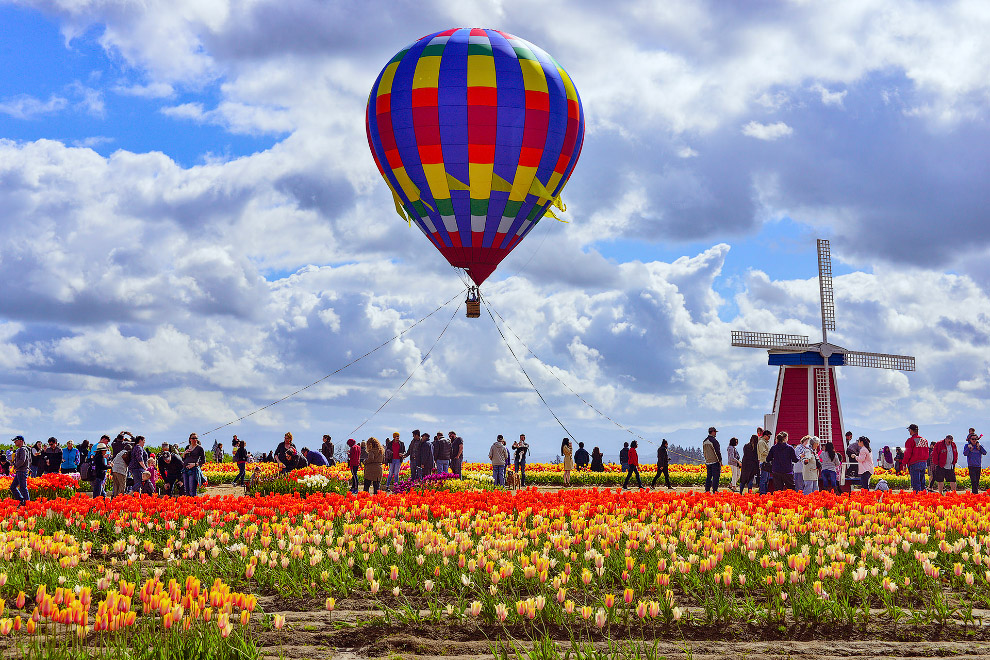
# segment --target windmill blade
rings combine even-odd
[[[731,333],[733,346],[772,349],[803,351],[807,350],[809,346],[809,337],[800,335],[757,332],[732,330]]]
[[[850,351],[844,353],[845,358],[844,362],[846,366],[855,366],[888,369],[906,371],[915,371],[915,357],[911,356],[896,355]]]
[[[827,330],[835,330],[835,315],[830,246],[830,242],[826,239],[818,239],[817,243],[818,251],[819,275],[821,309],[823,333],[823,339],[827,342]]]

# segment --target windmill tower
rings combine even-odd
[[[824,442],[831,439],[838,451],[844,451],[842,414],[835,379],[835,368],[841,366],[856,366],[911,371],[915,371],[915,357],[852,351],[828,342],[827,332],[835,329],[835,321],[830,248],[829,240],[817,240],[822,326],[822,342],[812,344],[807,336],[732,330],[732,346],[768,349],[770,365],[780,367],[772,413],[765,416],[764,427],[774,434],[787,431],[791,443],[797,443],[804,435],[816,435]]]

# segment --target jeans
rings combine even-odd
[[[634,473],[636,477],[637,486],[641,489],[643,488],[638,467],[638,465],[634,465],[630,464],[628,467],[628,470],[623,486],[624,489],[628,487],[629,482]]]
[[[794,490],[798,492],[803,492],[804,487],[804,483],[803,472],[793,472]]]
[[[926,483],[925,476],[927,466],[925,462],[920,461],[912,463],[908,466],[911,482],[911,486],[914,492],[924,492],[926,489]]]
[[[419,465],[417,460],[410,456],[410,480],[416,480],[419,476]]]
[[[144,471],[145,470],[141,469],[137,470],[131,470],[130,475],[134,481],[131,485],[127,490],[127,492],[135,492],[140,493],[142,485],[142,476]]]
[[[245,481],[245,463],[238,462],[238,474],[235,478],[233,482],[234,485],[244,485]]]
[[[519,475],[519,480],[520,486],[525,487],[525,474],[526,464],[525,460],[521,461],[516,460],[514,467],[516,474]]]
[[[760,473],[759,494],[765,494],[769,491],[769,487],[771,478],[771,471],[767,469],[762,469]]]
[[[449,460],[436,460],[436,469],[437,473],[445,474],[449,474]]]
[[[101,475],[96,475],[92,481],[93,487],[93,498],[102,497],[107,497],[104,488],[106,474]]]
[[[973,494],[979,494],[980,483],[981,467],[975,467],[969,466],[969,474],[971,482],[971,489]]]
[[[399,479],[399,474],[401,470],[402,462],[402,458],[397,459],[392,459],[390,463],[388,475],[386,480],[385,489],[388,490],[393,483],[397,486]]]
[[[620,462],[620,468],[621,472],[628,472],[628,464],[624,462]]]
[[[731,465],[730,467],[731,473],[731,478],[730,483],[732,491],[736,489],[740,476],[740,467],[735,465]]]
[[[505,486],[506,466],[504,465],[492,465],[493,474],[493,478],[496,486]]]
[[[803,489],[803,493],[807,495],[819,490],[819,484],[818,480],[804,479]]]
[[[706,467],[705,492],[718,492],[719,481],[721,472],[721,463],[708,463]]]
[[[821,491],[835,491],[838,484],[838,476],[836,472],[827,469],[821,471],[819,483]]]
[[[16,472],[13,476],[9,489],[13,497],[19,501],[21,506],[31,499],[30,498],[27,486],[28,473],[24,472]]]
[[[669,476],[669,469],[667,465],[663,466],[658,466],[656,474],[651,484],[651,488],[655,488],[658,481],[662,473],[665,481],[665,485],[668,489],[672,487],[671,486]]]
[[[197,467],[191,470],[185,468],[182,473],[183,485],[184,491],[186,496],[195,497],[197,494],[200,481],[199,471]]]
[[[351,483],[351,492],[355,494],[358,492],[358,475],[359,466],[350,466],[351,476],[350,485]]]
[[[462,468],[463,458],[453,458],[451,462],[452,468],[452,472],[460,478],[462,477]]]

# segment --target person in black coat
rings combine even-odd
[[[748,484],[749,492],[753,493],[753,486],[754,482],[759,483],[759,463],[757,449],[757,445],[760,438],[756,435],[752,435],[750,441],[743,447],[743,455],[741,465],[741,474],[739,485],[741,494]]]
[[[665,485],[668,490],[672,489],[669,477],[669,468],[668,443],[666,439],[663,439],[660,446],[657,451],[657,472],[651,484],[651,489],[655,488],[662,472],[664,476]]]
[[[604,456],[598,447],[594,447],[591,456],[591,463],[590,470],[594,472],[605,472],[603,461]]]
[[[579,441],[578,448],[574,454],[574,459],[575,465],[578,470],[587,469],[590,461],[590,456],[588,452],[584,447],[584,443]]]
[[[175,491],[175,485],[182,476],[183,465],[182,460],[176,453],[177,449],[174,445],[167,448],[163,448],[158,457],[158,470],[162,477],[164,484],[164,494],[171,497]]]
[[[102,442],[95,447],[90,480],[93,485],[93,498],[106,497],[105,488],[105,481],[109,466],[107,455],[109,448],[105,443]]]

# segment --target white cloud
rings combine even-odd
[[[65,98],[53,95],[46,101],[27,95],[19,95],[0,102],[0,114],[5,114],[17,119],[33,119],[40,116],[57,112],[65,108],[68,102]]]
[[[842,107],[844,98],[845,98],[849,90],[844,90],[835,92],[831,91],[819,83],[814,84],[810,89],[820,94],[821,102],[827,106],[835,106]]]
[[[175,93],[173,86],[167,83],[161,82],[152,82],[144,85],[138,84],[130,84],[122,83],[114,87],[114,91],[121,95],[155,99],[172,97]]]
[[[776,122],[772,124],[764,124],[754,121],[750,121],[742,128],[742,133],[747,136],[766,141],[774,141],[780,138],[793,134],[793,128],[782,122]]]

